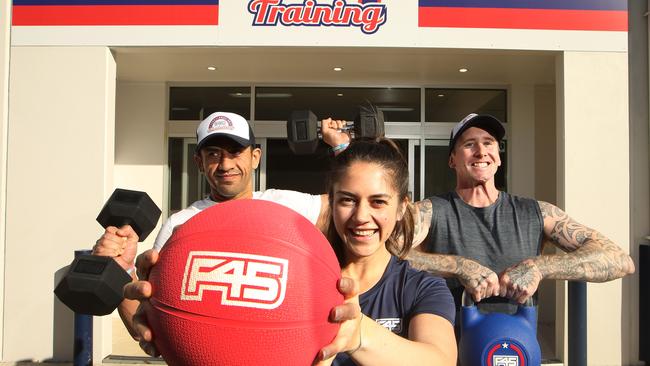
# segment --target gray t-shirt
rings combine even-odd
[[[497,275],[510,266],[523,260],[540,254],[543,236],[543,218],[537,200],[519,197],[501,191],[496,202],[488,207],[477,208],[465,203],[455,191],[428,198],[432,201],[432,220],[427,240],[424,244],[427,252],[458,255],[474,260],[494,271]],[[458,304],[462,286],[457,279],[448,279],[448,284]]]

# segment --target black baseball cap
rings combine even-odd
[[[500,121],[492,115],[471,113],[461,120],[458,124],[454,126],[450,135],[449,146],[449,155],[452,152],[456,142],[463,132],[472,127],[476,127],[484,130],[489,133],[499,142],[502,140],[506,133],[504,128]]]

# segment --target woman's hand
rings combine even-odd
[[[315,360],[314,365],[319,366],[330,365],[333,361],[337,353],[347,351],[356,350],[360,345],[360,324],[362,317],[359,305],[358,290],[358,284],[353,280],[349,278],[341,278],[338,283],[338,289],[340,293],[344,295],[345,300],[344,304],[334,307],[330,314],[329,322],[340,323],[340,327],[336,336],[331,343],[322,348]]]
[[[150,282],[146,281],[151,268],[155,265],[158,260],[158,251],[150,249],[138,256],[136,262],[138,277],[142,279],[125,285],[124,290],[124,297],[128,299],[141,301],[133,317],[133,323],[139,342],[140,347],[148,354],[155,357],[160,355],[153,342],[151,330],[147,321],[146,314],[148,310],[151,306],[149,300],[152,295],[152,287]]]

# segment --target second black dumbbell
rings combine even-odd
[[[290,117],[287,122],[287,138],[289,147],[294,154],[300,155],[311,154],[315,152],[318,146],[318,142],[321,137],[320,132],[319,120],[315,114],[309,110],[300,110],[292,112]],[[374,108],[361,107],[352,125],[348,125],[343,129],[352,131],[354,137],[380,137],[384,136],[384,121],[383,112],[379,111]]]

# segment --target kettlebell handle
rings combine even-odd
[[[464,307],[471,307],[476,305],[471,295],[468,294],[467,290],[464,290],[462,294],[461,301],[461,305]],[[510,302],[519,306],[524,306],[528,307],[536,305],[536,301],[535,301],[533,296],[532,296],[528,298],[524,304],[520,304],[515,302],[511,299],[508,299]],[[504,298],[505,300],[505,297],[501,297]],[[494,296],[497,297],[499,296]]]

